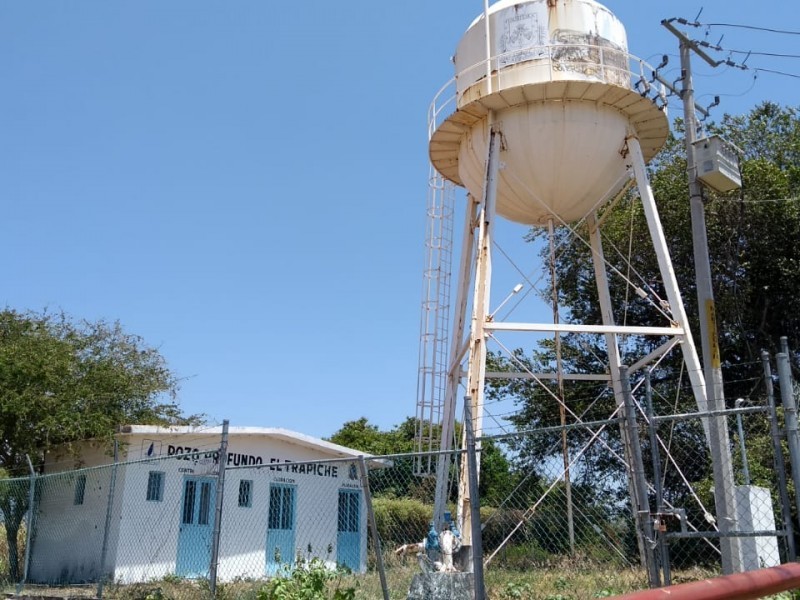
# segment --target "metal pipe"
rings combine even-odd
[[[719,577],[652,590],[647,590],[616,597],[619,600],[655,600],[659,599],[680,600],[746,600],[764,597],[800,587],[800,564],[792,563],[770,568]]]
[[[467,450],[466,455],[468,467],[468,475],[470,503],[470,522],[474,534],[471,540],[474,586],[474,600],[485,600],[486,596],[483,573],[483,555],[478,484],[478,465],[476,443],[473,428],[473,416],[469,400],[465,397],[465,429]]]
[[[492,440],[500,440],[512,438],[518,438],[521,436],[530,436],[577,429],[591,429],[595,427],[610,425],[624,422],[623,417],[591,421],[585,421],[563,425],[521,430],[511,433],[500,434],[489,436],[483,436],[479,439],[483,441]]]
[[[696,413],[685,413],[673,415],[658,416],[654,417],[657,423],[666,422],[703,419],[707,417],[726,416],[732,416],[740,414],[750,414],[769,411],[769,407],[765,406],[755,406],[746,408],[728,409]]]
[[[795,501],[800,516],[800,441],[798,437],[798,423],[797,408],[794,397],[792,380],[788,354],[779,352],[776,356],[781,398],[784,410],[785,429],[789,447],[792,475],[795,487]]]
[[[615,327],[615,322],[602,239],[601,233],[597,223],[596,213],[592,212],[586,217],[586,222],[589,232],[593,266],[603,327]],[[611,385],[617,406],[623,406],[625,402],[620,370],[622,364],[618,338],[613,332],[607,332],[605,336],[608,360],[608,370],[611,377]],[[620,431],[626,465],[634,465],[634,460],[632,456],[631,444],[625,422],[625,413],[623,409],[620,425]],[[636,485],[633,477],[628,477],[627,482],[632,513],[634,518],[636,531],[641,531],[640,514],[636,507],[637,501]],[[644,569],[647,565],[646,557],[647,553],[642,536],[637,536],[637,541],[640,560]],[[621,329],[628,329],[627,325]]]
[[[109,534],[112,518],[115,488],[116,484],[118,464],[118,448],[119,450],[118,440],[114,439],[113,464],[111,473],[103,538],[101,552],[100,567],[101,571],[98,583],[97,592],[98,599],[102,599],[105,581],[108,574],[106,571],[106,564]]]
[[[223,420],[222,433],[219,453],[218,466],[218,473],[215,506],[215,517],[212,536],[212,551],[211,562],[209,572],[209,590],[212,598],[216,598],[217,577],[221,531],[222,512],[224,496],[225,472],[227,459],[229,420]]]
[[[472,312],[467,390],[473,418],[473,436],[478,439],[482,433],[483,405],[487,349],[486,348],[486,329],[492,279],[492,246],[493,232],[496,216],[496,201],[500,172],[501,131],[496,127],[494,111],[490,111],[487,117],[489,133],[486,168],[483,196],[479,211]],[[457,511],[457,521],[461,530],[463,542],[467,545],[471,544],[472,531],[470,520],[466,518],[466,513],[470,511],[468,468],[466,457],[462,462],[459,478],[459,488]],[[480,464],[476,455],[476,474],[479,474]]]
[[[362,483],[362,489],[364,494],[368,517],[372,534],[377,566],[384,600],[390,600],[383,559],[381,543],[377,528],[377,524],[373,508],[365,457],[361,455],[358,462]]]
[[[745,442],[742,418],[742,414],[738,413],[736,417],[740,448],[742,459],[742,471],[745,485],[749,486],[751,483],[746,446]],[[745,401],[743,398],[738,398],[735,402],[735,408],[741,408]]]
[[[575,536],[570,467],[568,439],[566,429],[562,429],[561,434],[562,454],[564,470],[563,479],[564,477],[568,533],[571,555],[575,555]],[[556,263],[556,251],[554,235],[554,225],[552,217],[548,222],[551,282],[552,292],[551,296],[553,316],[553,323],[559,324],[558,285]],[[563,428],[566,424],[566,401],[564,391],[564,384],[561,334],[555,331],[555,350],[560,424]]]
[[[26,453],[26,458],[30,474],[30,479],[28,503],[28,519],[26,535],[25,561],[23,573],[23,577],[20,583],[17,587],[17,595],[21,594],[22,588],[27,582],[29,571],[30,558],[32,542],[32,536],[34,528],[35,512],[34,513],[35,496],[36,474],[30,458]]]
[[[660,587],[660,578],[654,559],[652,542],[654,538],[648,494],[648,489],[645,474],[641,446],[639,440],[636,412],[636,407],[632,395],[627,366],[620,365],[620,375],[630,453],[630,458],[632,462],[631,477],[634,483],[633,487],[636,495],[636,508],[639,516],[638,523],[639,534],[641,538],[640,548],[644,550],[644,562],[647,569],[650,587]]]
[[[667,539],[717,539],[740,538],[774,537],[782,532],[775,530],[740,531],[725,532],[715,531],[693,531],[671,532],[666,534]]]
[[[654,418],[654,412],[650,371],[645,371],[646,413],[647,417],[653,470],[653,481],[656,494],[656,511],[659,521],[657,525],[661,525],[660,519],[664,513],[663,492],[661,464],[656,425]],[[654,534],[657,538],[657,545],[659,552],[659,559],[664,585],[671,585],[671,576],[669,560],[669,549],[665,537],[661,534],[666,532],[658,527],[654,527]]]
[[[774,464],[778,479],[779,492],[781,501],[781,510],[785,531],[784,537],[787,551],[787,561],[796,561],[796,551],[791,516],[790,503],[786,478],[785,464],[781,440],[782,438],[778,421],[774,395],[774,390],[769,355],[765,350],[761,355],[764,372],[769,412],[770,427],[773,446]]]
[[[484,23],[485,35],[486,65],[487,96],[493,93],[491,75],[492,71],[491,64],[492,57],[491,50],[491,30],[489,14],[489,0],[484,0]]]

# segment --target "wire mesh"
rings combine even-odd
[[[217,597],[269,600],[270,585],[296,570],[325,572],[328,587],[354,588],[356,598],[382,598],[378,557],[384,565],[389,598],[406,598],[414,576],[445,564],[445,557],[425,547],[434,511],[435,477],[414,474],[419,453],[366,458],[367,479],[363,480],[357,459],[261,464],[230,460],[220,496],[217,452],[210,447],[176,455],[0,481],[3,540],[0,544],[0,577],[8,591],[68,596],[84,595],[135,600],[210,599],[210,577],[216,567]],[[642,540],[634,516],[626,465],[620,445],[619,420],[522,432],[481,441],[480,511],[486,582],[490,597],[592,597],[598,592],[620,593],[648,587],[642,549],[660,553],[674,583],[720,573],[720,536],[712,522],[715,509],[709,452],[701,419],[695,415],[647,418],[640,412],[637,421],[645,468],[653,538]],[[769,410],[747,407],[722,417],[730,432],[735,484],[730,491],[739,509],[732,533],[744,569],[758,568],[788,561],[785,506],[776,466]],[[446,508],[458,528],[457,480],[463,453],[454,451],[449,469]],[[454,562],[457,569],[470,570],[467,540]],[[211,564],[215,529],[219,541],[218,564]],[[649,443],[651,427],[657,436],[657,449]]]
[[[694,569],[715,574],[720,572],[723,545],[727,539],[736,570],[751,570],[778,565],[788,560],[788,540],[781,490],[781,483],[776,466],[775,447],[770,429],[770,413],[763,407],[757,407],[756,411],[725,415],[720,418],[731,434],[731,446],[725,450],[731,453],[733,464],[733,479],[730,486],[725,489],[726,501],[734,507],[734,514],[727,528],[717,521],[717,505],[712,477],[711,457],[705,439],[703,420],[698,417],[676,419],[667,417],[658,421],[657,429],[661,443],[659,450],[665,503],[658,533],[667,539],[671,568],[679,570]]]

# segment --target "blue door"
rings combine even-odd
[[[208,576],[211,556],[214,515],[213,507],[215,499],[216,483],[214,479],[185,476],[184,481],[181,516],[176,564],[176,575],[184,577],[195,578]]]
[[[361,547],[360,532],[361,513],[360,508],[360,492],[356,490],[340,490],[338,500],[338,523],[337,546],[337,563],[355,572],[360,571],[360,551]]]
[[[296,503],[295,490],[293,486],[278,484],[271,484],[270,489],[268,513],[268,524],[266,546],[266,575],[273,575],[277,574],[281,565],[293,565],[295,560],[295,541]]]

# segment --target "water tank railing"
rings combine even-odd
[[[542,84],[553,82],[595,82],[618,86],[646,95],[652,92],[650,79],[655,68],[637,57],[614,47],[582,44],[552,44],[516,50],[491,57],[493,86],[505,89],[519,85]],[[429,139],[442,123],[459,108],[461,98],[477,86],[486,86],[486,59],[461,71],[438,91],[430,105],[428,112],[428,129]],[[504,85],[504,81],[512,76],[515,83]],[[485,95],[485,89],[473,98]]]

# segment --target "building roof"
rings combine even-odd
[[[307,435],[282,428],[248,427],[229,427],[228,431],[229,437],[235,437],[252,436],[269,438],[282,441],[322,452],[335,457],[354,458],[361,456],[373,459],[373,455]],[[123,425],[118,432],[119,436],[135,435],[160,436],[168,437],[185,434],[222,435],[222,426],[211,427],[203,426],[170,426],[166,427],[147,425]]]

